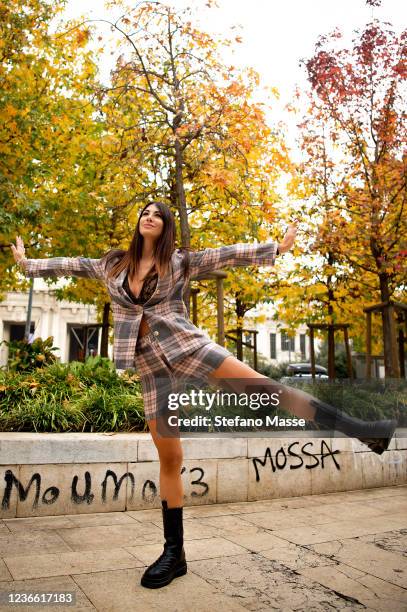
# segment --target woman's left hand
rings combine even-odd
[[[284,253],[291,249],[295,241],[297,230],[298,221],[296,220],[288,226],[288,229],[281,243],[279,243],[278,248],[280,253]]]

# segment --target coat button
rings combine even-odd
[[[160,292],[160,291],[158,288],[156,292],[158,295]]]
[[[155,330],[157,331],[154,331],[154,335],[157,336],[159,336],[159,331]]]

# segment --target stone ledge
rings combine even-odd
[[[394,444],[381,457],[351,439],[309,436],[263,438],[221,436],[216,438],[190,437],[183,438],[184,457],[182,473],[185,494],[184,506],[219,503],[254,501],[407,484],[407,451],[405,441],[405,431],[400,430]],[[0,494],[2,498],[1,518],[26,517],[149,509],[160,507],[158,455],[150,435],[146,433],[92,434],[88,433],[40,434],[22,432],[0,433]]]
[[[158,457],[156,449],[149,433],[82,433],[78,432],[64,433],[0,432],[0,465],[11,464],[25,465],[79,463],[134,462],[155,461]],[[255,457],[262,453],[262,449],[266,446],[270,447],[271,454],[275,455],[281,448],[287,449],[296,440],[301,448],[308,443],[320,446],[322,439],[333,448],[343,452],[366,452],[366,446],[354,439],[334,437],[328,432],[328,436],[320,437],[320,432],[282,432],[278,437],[270,436],[259,437],[258,435],[240,436],[236,434],[221,434],[217,436],[203,437],[196,435],[189,435],[181,439],[185,459],[231,459]],[[399,429],[392,440],[388,450],[407,450],[407,429]]]

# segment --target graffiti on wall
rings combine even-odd
[[[5,486],[2,501],[2,510],[9,510],[12,494],[16,491],[20,502],[26,501],[32,490],[33,494],[32,508],[36,509],[40,505],[53,505],[58,499],[62,490],[57,486],[51,486],[42,491],[42,476],[38,472],[32,475],[30,480],[25,486],[9,468],[4,473]],[[100,497],[103,503],[117,500],[123,483],[128,482],[130,486],[129,501],[134,498],[136,483],[133,473],[127,472],[119,478],[114,470],[108,469],[100,486]],[[91,505],[95,498],[95,491],[92,481],[91,473],[86,469],[81,484],[79,475],[73,475],[70,488],[70,500],[73,505]],[[209,485],[204,481],[205,471],[201,466],[189,468],[191,492],[191,497],[205,497],[209,491]],[[144,503],[152,503],[158,495],[158,487],[152,479],[146,479],[141,486],[141,497]],[[108,486],[113,482],[113,493],[110,501],[108,498]],[[187,470],[184,466],[181,471],[182,475]]]
[[[95,495],[99,495],[103,504],[118,500],[122,486],[127,486],[129,501],[133,500],[136,493],[140,493],[142,503],[152,504],[159,494],[159,489],[156,482],[152,479],[146,479],[139,484],[139,490],[136,489],[136,479],[133,473],[129,471],[120,476],[112,469],[107,469],[102,482],[95,485],[90,471],[86,470],[81,478],[76,473],[71,480],[69,495],[72,505],[77,506],[91,505],[95,499]],[[331,450],[325,440],[319,440],[320,446],[316,447],[317,442],[306,442],[294,441],[286,448],[280,447],[273,456],[270,447],[266,448],[263,458],[259,457],[251,458],[256,482],[261,481],[261,474],[271,469],[272,473],[281,472],[288,470],[325,468],[328,463],[340,471],[340,465],[336,457],[341,451]],[[28,483],[22,483],[11,469],[6,469],[4,475],[5,485],[1,504],[2,510],[9,510],[13,493],[16,492],[20,503],[32,498],[32,510],[41,505],[49,506],[53,504],[60,498],[61,488],[55,485],[49,486],[44,490],[42,475],[37,472],[32,475]],[[205,498],[210,493],[210,485],[205,479],[205,471],[204,466],[195,466],[188,469],[184,466],[181,471],[189,481],[189,489],[191,497],[198,498]],[[113,494],[108,494],[113,484]]]
[[[314,469],[319,467],[324,470],[326,463],[326,459],[330,458],[331,461],[337,470],[340,470],[340,465],[335,456],[341,452],[338,450],[332,451],[326,442],[322,438],[319,449],[314,447],[314,442],[308,441],[301,446],[299,441],[292,442],[287,448],[280,447],[273,458],[270,447],[267,447],[263,459],[256,457],[252,459],[256,478],[256,482],[260,481],[260,477],[259,464],[263,467],[270,466],[273,473],[280,470],[291,470],[303,468],[308,469]],[[310,458],[310,463],[305,463],[304,457]]]

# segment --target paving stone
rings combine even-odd
[[[124,525],[128,524],[131,525],[135,522],[133,518],[124,512],[111,512],[107,513],[98,513],[86,515],[69,515],[69,519],[74,527],[79,527],[114,525]]]
[[[290,543],[274,536],[271,532],[260,530],[258,532],[245,534],[241,533],[225,532],[223,537],[228,540],[237,544],[252,552],[259,552],[272,548],[288,547]]]
[[[400,496],[395,497],[383,498],[371,500],[367,500],[364,505],[364,507],[372,509],[383,514],[391,514],[398,513],[407,512],[407,499]]]
[[[407,527],[407,516],[405,512],[391,515],[371,517],[367,520],[364,520],[359,518],[344,520],[329,524],[330,533],[335,537],[332,539],[337,539],[359,537],[365,535],[375,534],[402,528]]]
[[[309,495],[305,495],[300,497],[294,497],[278,499],[256,501],[242,502],[231,504],[230,505],[234,512],[239,514],[268,511],[271,510],[283,510],[301,508],[311,508],[316,507],[318,503],[317,496]]]
[[[332,522],[332,516],[330,516],[329,511],[325,512],[325,506],[323,506],[321,511],[318,507],[311,508],[307,508],[280,510],[272,510],[265,512],[246,513],[244,517],[246,521],[256,524],[264,528],[273,530],[284,529],[290,527],[328,524]]]
[[[214,527],[220,531],[225,533],[244,534],[242,535],[256,534],[264,530],[246,520],[246,516],[241,518],[238,516],[234,516],[226,515],[228,516],[208,517],[200,519],[194,519],[200,523],[200,524]]]
[[[247,549],[256,552],[274,546],[280,546],[289,545],[285,541],[277,538],[268,531],[248,522],[242,517],[226,515],[228,516],[210,517],[203,519],[191,519],[188,521],[184,521],[184,528],[187,523],[187,532],[186,539],[198,539],[201,532],[205,538],[212,532],[212,536],[217,536],[222,537]],[[195,522],[196,526],[192,532],[192,530]]]
[[[1,606],[1,610],[5,612],[31,612],[34,610],[43,610],[49,612],[61,612],[61,610],[75,610],[75,612],[84,612],[95,611],[96,609],[73,579],[68,576],[57,576],[59,577],[46,578],[31,580],[18,580],[11,583],[5,582],[0,582],[0,592],[27,593],[73,593],[75,597],[76,602],[74,606],[63,606],[59,603],[54,605],[48,604],[42,607],[30,605],[17,605],[13,604]]]
[[[184,539],[188,540],[205,538],[214,537],[222,535],[221,530],[215,526],[208,525],[204,523],[197,519],[187,519],[183,521],[184,529]]]
[[[364,503],[370,500],[384,498],[401,497],[407,499],[407,486],[393,486],[391,487],[387,487],[367,489],[334,493],[321,494],[315,497],[320,504],[325,503],[330,504],[334,502],[343,502],[361,501]]]
[[[3,557],[7,555],[27,555],[35,553],[43,554],[47,552],[51,553],[68,552],[72,550],[70,547],[59,534],[53,531],[29,531],[31,532],[23,531],[22,532],[5,534],[0,535],[0,556]]]
[[[369,589],[375,598],[370,602],[370,607],[380,612],[384,610],[394,610],[398,612],[405,612],[407,608],[406,595],[406,588],[402,589],[392,584],[369,574],[366,574],[358,579],[358,581]],[[375,603],[379,599],[379,603],[377,606]]]
[[[141,586],[140,581],[144,569],[137,569],[133,570],[124,570],[74,575],[73,577],[84,592],[93,603],[99,612],[160,612],[164,611],[175,612],[212,612],[219,609],[232,612],[246,612],[246,608],[242,607],[239,601],[222,593],[206,581],[189,570],[186,575],[179,577],[166,586],[159,589],[148,589]]]
[[[341,564],[338,565],[312,567],[299,569],[300,574],[317,582],[347,597],[351,597],[370,609],[382,612],[385,610],[404,611],[407,609],[407,590],[388,583],[373,576],[364,575],[352,578],[348,576],[347,567]]]
[[[162,518],[162,512],[161,508],[152,508],[147,510],[134,510],[128,511],[124,514],[141,523],[146,522],[156,522],[157,518]],[[184,511],[185,512],[187,508],[185,508]]]
[[[401,587],[405,587],[407,580],[407,559],[390,551],[384,550],[372,544],[363,542],[356,540],[343,540],[316,544],[310,547],[313,550],[318,553],[327,555],[332,559],[350,566],[370,574],[376,577]]]
[[[73,520],[65,516],[58,516],[52,517],[45,516],[43,517],[22,518],[12,519],[5,519],[5,523],[11,532],[16,533],[27,531],[50,530],[62,528],[69,528],[74,526]]]
[[[309,567],[316,567],[322,565],[335,564],[335,561],[328,560],[325,556],[317,554],[305,547],[286,542],[284,544],[279,546],[277,545],[265,550],[261,550],[261,555],[284,566],[293,570]]]
[[[59,530],[58,533],[66,544],[72,550],[79,551],[115,548],[138,544],[158,542],[162,542],[162,530],[152,523],[136,523],[134,520],[134,524],[128,525],[114,525],[91,527],[76,528]]]
[[[395,486],[249,502],[195,505],[184,508],[184,528],[188,573],[162,589],[152,590],[141,587],[140,580],[144,567],[154,561],[163,551],[162,508],[36,517],[19,519],[7,518],[0,521],[0,585],[0,591],[6,591],[9,585],[28,585],[26,591],[39,584],[58,586],[52,591],[73,590],[60,587],[68,583],[87,592],[74,610],[130,611],[167,609],[171,612],[210,611],[221,605],[226,610],[326,612],[333,610],[407,610],[406,596],[407,554],[407,486]]]
[[[354,610],[364,609],[359,604],[345,600],[316,582],[307,579],[289,570],[282,570],[279,563],[265,558],[263,554],[236,555],[227,559],[222,558],[190,562],[191,570],[199,575],[215,587],[230,597],[238,598],[240,604],[248,610],[257,611],[270,610],[283,611],[301,611]]]
[[[3,559],[0,559],[0,581],[11,581],[14,579],[13,578],[10,572]]]
[[[239,509],[235,509],[235,504],[217,504],[210,504],[198,506],[190,507],[184,507],[184,516],[187,518],[197,518],[214,516],[231,515],[235,515],[240,513]]]
[[[378,547],[401,555],[407,558],[407,529],[402,529],[381,534],[371,535],[359,538],[360,541],[373,544]]]
[[[320,505],[318,509],[319,512],[327,517],[331,517],[331,521],[348,520],[350,516],[354,519],[369,519],[372,517],[376,517],[384,515],[385,511],[378,506],[375,501],[363,503],[359,500],[355,501],[351,501],[347,502],[343,501],[339,503],[325,503]]]
[[[325,526],[318,525],[316,526],[303,526],[281,529],[275,529],[272,534],[279,538],[286,540],[295,544],[304,545],[322,542],[328,542],[335,539],[330,530],[330,525]]]
[[[215,538],[210,538],[187,540],[184,545],[187,560],[206,559],[218,557],[229,557],[247,552],[243,547],[242,547],[221,537]],[[163,549],[163,542],[159,544],[135,546],[126,546],[126,549],[147,566],[160,555]]]
[[[5,561],[12,575],[15,580],[29,579],[62,575],[69,575],[75,573],[87,573],[101,571],[105,571],[111,569],[121,569],[132,568],[143,565],[137,559],[124,549],[118,548],[110,548],[101,554],[99,550],[73,552],[54,554],[18,556],[6,556]]]

